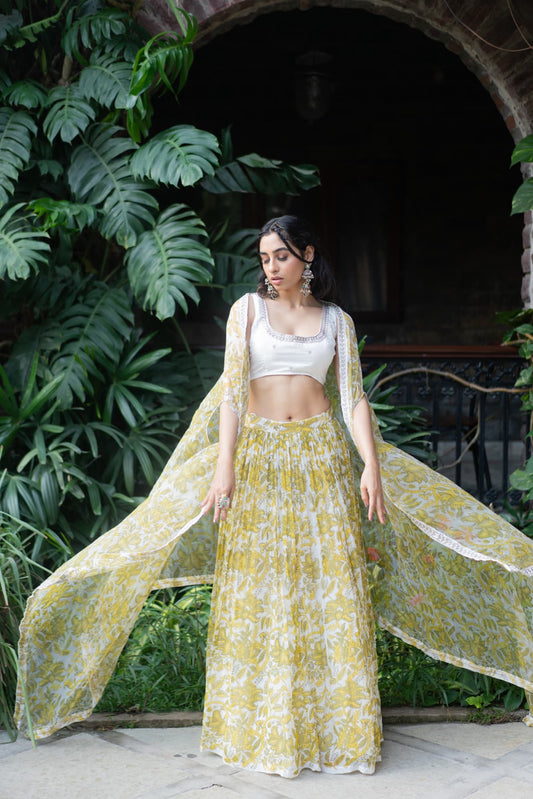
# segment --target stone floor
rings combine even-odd
[[[294,780],[241,770],[224,765],[218,756],[199,752],[200,727],[118,729],[106,731],[73,730],[59,733],[38,744],[35,750],[26,739],[7,744],[5,734],[0,747],[0,799],[205,799],[368,799],[513,799],[533,796],[533,730],[520,722],[484,726],[454,722],[450,723],[386,724],[382,760],[373,776],[353,775],[331,775],[306,771]]]

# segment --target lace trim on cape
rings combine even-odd
[[[523,568],[519,568],[511,565],[503,560],[492,557],[476,551],[468,547],[431,526],[420,520],[404,509],[401,511],[424,533],[433,540],[446,548],[454,551],[466,558],[478,561],[488,561],[497,563],[510,572],[517,572],[529,576],[533,576],[533,566]]]
[[[419,649],[434,659],[444,661],[456,666],[491,676],[521,687],[528,692],[533,692],[533,683],[507,671],[484,666],[467,658],[460,658],[451,654],[431,647],[419,639],[410,635],[403,630],[390,623],[386,618],[378,614],[377,618],[377,622],[380,627],[386,629],[391,633],[407,643]],[[523,720],[529,725],[530,716]]]

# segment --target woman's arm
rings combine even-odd
[[[227,496],[231,508],[235,486],[235,481],[233,461],[235,447],[239,428],[238,403],[236,399],[235,383],[237,382],[242,368],[243,350],[249,340],[249,333],[254,316],[254,304],[250,294],[235,303],[228,318],[224,372],[225,385],[224,392],[225,399],[220,403],[219,418],[219,454],[214,476],[209,490],[201,505],[205,514],[214,505],[214,522],[226,520],[226,509],[218,508],[218,500],[223,496]],[[246,302],[247,324],[245,337],[241,337],[239,315],[237,308]]]
[[[203,512],[207,513],[214,504],[214,511],[213,522],[225,521],[227,511],[218,507],[218,499],[222,496],[227,496],[229,500],[229,507],[231,507],[235,486],[233,458],[238,429],[238,417],[226,402],[222,402],[220,406],[219,435],[219,453],[214,477],[208,493],[202,503]]]
[[[371,521],[375,512],[380,522],[384,524],[386,515],[381,481],[380,470],[373,433],[371,409],[364,391],[361,367],[354,324],[352,318],[337,308],[337,353],[335,359],[335,369],[345,424],[350,430],[355,443],[365,464],[360,483],[361,496],[365,505],[368,509],[368,517]]]
[[[353,410],[352,425],[354,440],[364,462],[365,466],[361,477],[360,488],[363,501],[368,510],[368,518],[371,522],[375,511],[380,522],[384,523],[386,519],[386,514],[381,481],[380,470],[372,429],[372,423],[369,403],[365,395],[355,406]]]

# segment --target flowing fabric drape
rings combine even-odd
[[[16,719],[21,731],[28,733],[22,685],[23,680],[35,736],[41,739],[65,725],[88,717],[100,697],[148,593],[154,589],[211,581],[214,570],[217,532],[210,515],[200,515],[200,504],[209,487],[218,455],[218,409],[222,401],[229,402],[243,424],[247,406],[249,369],[246,335],[248,296],[234,303],[228,321],[224,373],[200,406],[148,498],[122,522],[63,565],[32,593],[22,622],[19,649],[21,678],[17,693]],[[382,441],[375,418],[374,427],[389,520],[385,525],[363,521],[365,543],[376,551],[381,571],[372,593],[377,623],[437,658],[503,679],[533,692],[533,542],[447,479],[400,450]],[[332,367],[325,385],[337,418],[351,431],[352,410],[363,394],[360,364],[352,319],[337,308],[338,387]],[[355,471],[361,471],[361,461],[354,448]]]

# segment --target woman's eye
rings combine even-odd
[[[287,256],[285,254],[284,256],[280,256],[279,255],[278,260],[282,262],[287,260]]]

